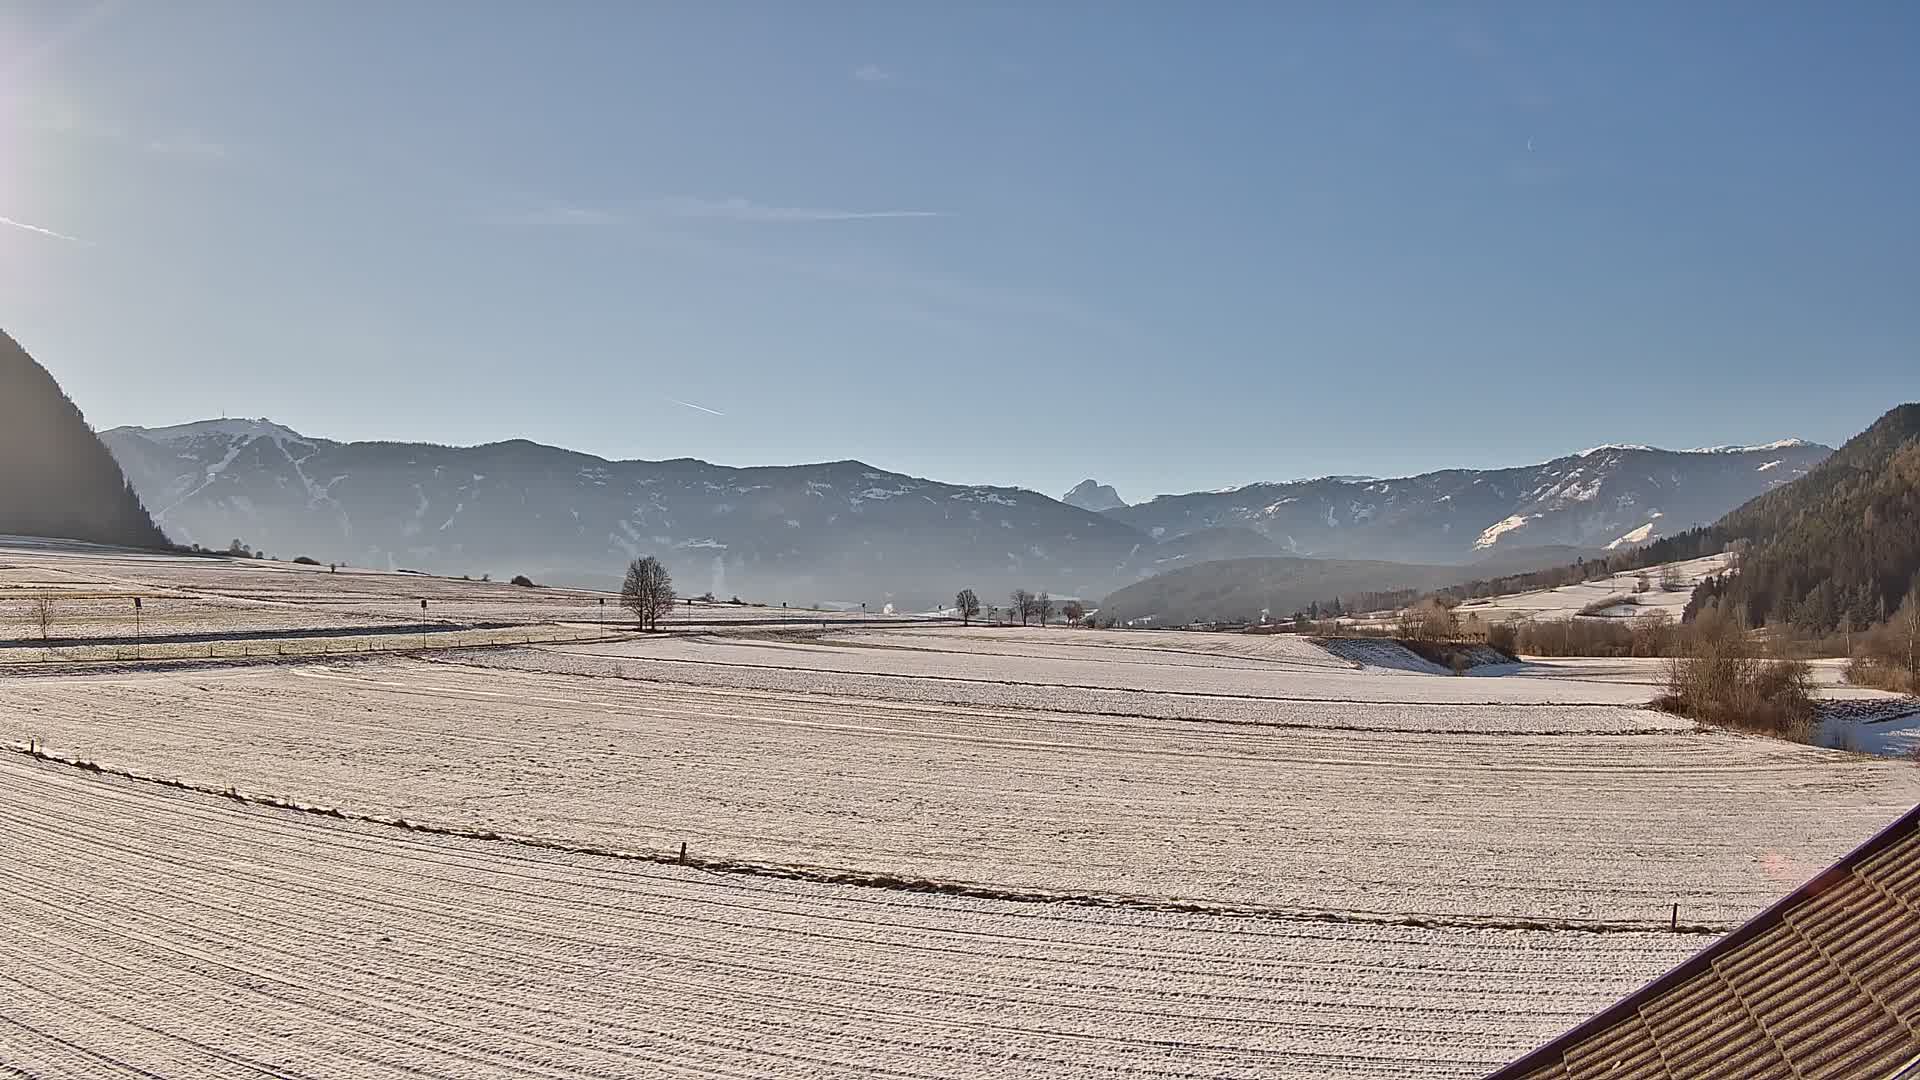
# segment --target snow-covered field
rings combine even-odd
[[[581,644],[564,649],[567,655],[618,663],[678,664],[682,672],[701,667],[726,669],[718,678],[735,679],[743,671],[759,671],[764,684],[801,690],[843,676],[918,680],[926,683],[1000,685],[1018,702],[1045,707],[1055,695],[1085,689],[1163,695],[1427,704],[1638,704],[1650,697],[1640,687],[1556,678],[1550,665],[1523,682],[1480,678],[1403,680],[1338,658],[1294,635],[1252,636],[1018,629],[973,631],[992,643],[950,650],[914,631],[902,631],[897,645],[878,645],[873,638],[835,634],[780,640],[747,637],[689,636]],[[1227,638],[1273,652],[1263,657],[1191,651],[1180,639]],[[1075,644],[1054,647],[1034,644],[1035,634]]]
[[[1011,902],[764,879],[418,833],[242,804],[10,757],[0,760],[0,917],[11,930],[6,963],[0,965],[0,1064],[21,1076],[465,1078],[706,1077],[908,1078],[1471,1077],[1586,1016],[1703,944],[1703,934],[1590,934],[1324,923]]]
[[[1634,602],[1610,607],[1603,614],[1609,617],[1630,618],[1661,612],[1678,622],[1695,586],[1705,578],[1726,571],[1729,556],[1721,554],[1659,566],[1572,585],[1465,601],[1455,611],[1461,619],[1473,614],[1488,622],[1500,622],[1526,618],[1543,619],[1565,619],[1574,617],[1591,604],[1615,597],[1630,596]],[[1680,588],[1670,592],[1661,587],[1664,566],[1668,565],[1677,569]],[[1651,587],[1647,591],[1635,593],[1643,574]]]
[[[44,638],[84,642],[287,635],[308,631],[387,633],[398,627],[494,627],[557,623],[613,625],[624,617],[613,595],[565,588],[523,588],[504,583],[274,561],[161,555],[73,543],[0,538],[0,662],[6,647],[31,648]],[[689,601],[662,622],[669,629],[721,628],[742,624],[791,622],[829,625],[888,621],[878,614],[808,611]],[[45,635],[33,615],[37,600],[51,604]]]
[[[8,736],[74,755],[209,784],[496,830],[667,852],[683,841],[713,856],[1048,891],[1176,898],[1216,905],[1472,919],[1653,924],[1678,900],[1692,919],[1730,925],[1920,798],[1920,769],[1762,739],[1698,732],[1664,714],[1602,706],[1400,704],[1260,698],[1192,699],[1195,715],[1174,720],[1111,709],[1082,713],[1024,685],[998,685],[972,701],[898,700],[855,686],[821,691],[803,670],[678,664],[653,675],[646,660],[623,659],[618,677],[582,677],[567,647],[471,653],[477,664],[425,661],[20,679],[6,686]],[[1416,697],[1422,690],[1502,681],[1355,672]],[[912,670],[925,652],[854,649]],[[727,686],[727,672],[779,679],[758,689]]]
[[[0,866],[0,916],[13,931],[0,972],[0,1063],[34,1075],[462,1077],[711,1076],[1467,1077],[1480,1074],[1605,1005],[1760,909],[1920,800],[1920,770],[1910,763],[1716,732],[1644,708],[1648,674],[1628,661],[1542,662],[1501,677],[1461,678],[1354,663],[1296,637],[849,624],[713,627],[707,632],[349,660],[9,669],[0,678]],[[5,550],[10,569],[169,586],[211,602],[311,611],[337,588],[364,604],[403,603],[416,583],[439,603],[522,603],[512,587],[373,574],[116,563],[96,553],[53,567]],[[105,767],[105,774],[25,755],[24,746]],[[244,800],[336,807],[347,819]],[[485,834],[451,837],[362,817]],[[695,866],[670,866],[684,842]]]

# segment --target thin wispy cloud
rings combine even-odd
[[[674,398],[668,398],[672,403],[707,414],[724,417],[726,413],[694,403]]]
[[[227,159],[230,155],[229,150],[221,144],[192,133],[184,133],[148,140],[145,148],[155,153],[173,157],[192,158],[211,161]]]
[[[895,77],[893,73],[873,64],[865,64],[853,70],[851,74],[854,80],[866,83],[880,83],[892,81]]]
[[[689,218],[709,218],[753,222],[823,222],[891,219],[920,219],[949,216],[941,211],[902,209],[860,210],[766,205],[739,198],[717,199],[679,198],[661,201],[660,208],[675,216]]]
[[[0,216],[0,224],[21,230],[68,242],[91,246],[91,242],[80,238],[40,226],[2,216]]]
[[[572,206],[550,206],[524,212],[497,215],[488,219],[493,224],[542,226],[599,226],[623,224],[629,219],[605,210]]]

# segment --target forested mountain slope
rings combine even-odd
[[[1695,607],[1710,601],[1743,607],[1752,626],[1779,618],[1810,634],[1876,623],[1898,609],[1920,572],[1920,407],[1919,403],[1895,407],[1800,480],[1750,500],[1695,537],[1676,537],[1648,549],[1647,556],[1659,560],[1670,546],[1676,558],[1705,547],[1745,542],[1738,573],[1702,586]]]
[[[0,330],[0,534],[54,537],[142,547],[163,547],[167,541],[140,503],[115,461],[50,374],[10,336]]]

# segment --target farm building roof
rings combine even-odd
[[[1916,807],[1847,856],[1738,929],[1616,1005],[1497,1072],[1487,1080],[1679,1080],[1683,1078],[1743,1078],[1899,1080],[1920,1076],[1920,807]]]

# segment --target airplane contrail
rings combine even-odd
[[[0,224],[66,241],[85,245],[91,243],[80,238],[6,217],[0,215]]]
[[[669,401],[681,406],[717,416],[723,416],[728,415],[723,412],[690,402],[672,398],[668,398]]]

